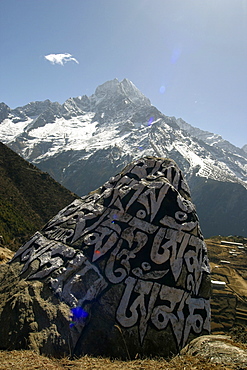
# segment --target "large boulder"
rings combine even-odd
[[[12,260],[0,269],[0,321],[0,348],[18,348],[29,347],[48,355],[59,356],[70,354],[102,355],[121,358],[133,358],[137,355],[169,356],[176,353],[194,338],[210,332],[210,290],[209,267],[206,248],[195,209],[191,201],[189,189],[176,163],[168,159],[146,157],[129,164],[121,173],[112,178],[97,190],[75,201],[58,213],[41,231],[37,233],[19,249]]]

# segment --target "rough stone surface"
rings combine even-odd
[[[61,356],[70,353],[68,328],[70,317],[70,311],[69,307],[54,296],[50,291],[49,286],[40,281],[28,281],[19,277],[22,266],[18,263],[11,263],[10,265],[6,264],[0,265],[0,295],[1,299],[0,306],[0,349],[16,349],[31,348],[39,352],[53,356]]]
[[[210,283],[207,253],[194,206],[191,202],[189,189],[177,165],[169,159],[146,157],[131,163],[119,174],[112,178],[96,191],[72,203],[51,219],[42,231],[37,233],[18,250],[11,262],[0,270],[0,278],[3,282],[0,289],[1,298],[0,311],[0,348],[22,348],[27,345],[45,354],[61,356],[67,353],[78,355],[86,354],[128,358],[134,358],[136,354],[169,356],[177,352],[196,336],[210,333]]]
[[[217,364],[231,365],[235,365],[239,369],[247,369],[247,347],[243,348],[239,347],[234,344],[229,336],[223,335],[206,335],[195,339],[190,342],[186,347],[181,350],[181,356],[185,354],[194,356],[199,355],[207,360]]]

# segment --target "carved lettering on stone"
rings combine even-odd
[[[151,327],[158,331],[166,330],[169,325],[172,329],[178,349],[185,345],[191,332],[195,334],[210,330],[210,311],[208,297],[199,296],[203,276],[209,274],[209,267],[206,250],[195,209],[191,202],[188,186],[176,164],[170,160],[147,157],[139,160],[127,166],[122,173],[112,178],[98,190],[76,201],[61,211],[47,224],[42,233],[38,233],[18,251],[14,258],[23,263],[22,276],[27,279],[47,279],[55,293],[71,307],[87,305],[100,297],[111,286],[122,284],[123,288],[115,314],[116,323],[127,329],[137,326],[141,345],[145,342],[146,333]],[[84,330],[82,325],[76,329]]]

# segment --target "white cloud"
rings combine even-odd
[[[78,64],[80,64],[79,63],[76,58],[72,57],[72,55],[68,53],[63,53],[65,54],[50,54],[45,56],[45,59],[52,63],[53,64],[57,64],[64,65],[65,63],[73,61],[74,62]]]

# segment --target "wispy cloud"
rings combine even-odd
[[[78,60],[72,56],[72,55],[68,53],[63,53],[65,54],[52,54],[46,55],[44,56],[46,60],[47,60],[53,64],[58,64],[63,65],[68,62],[74,62],[78,64],[79,64]]]

